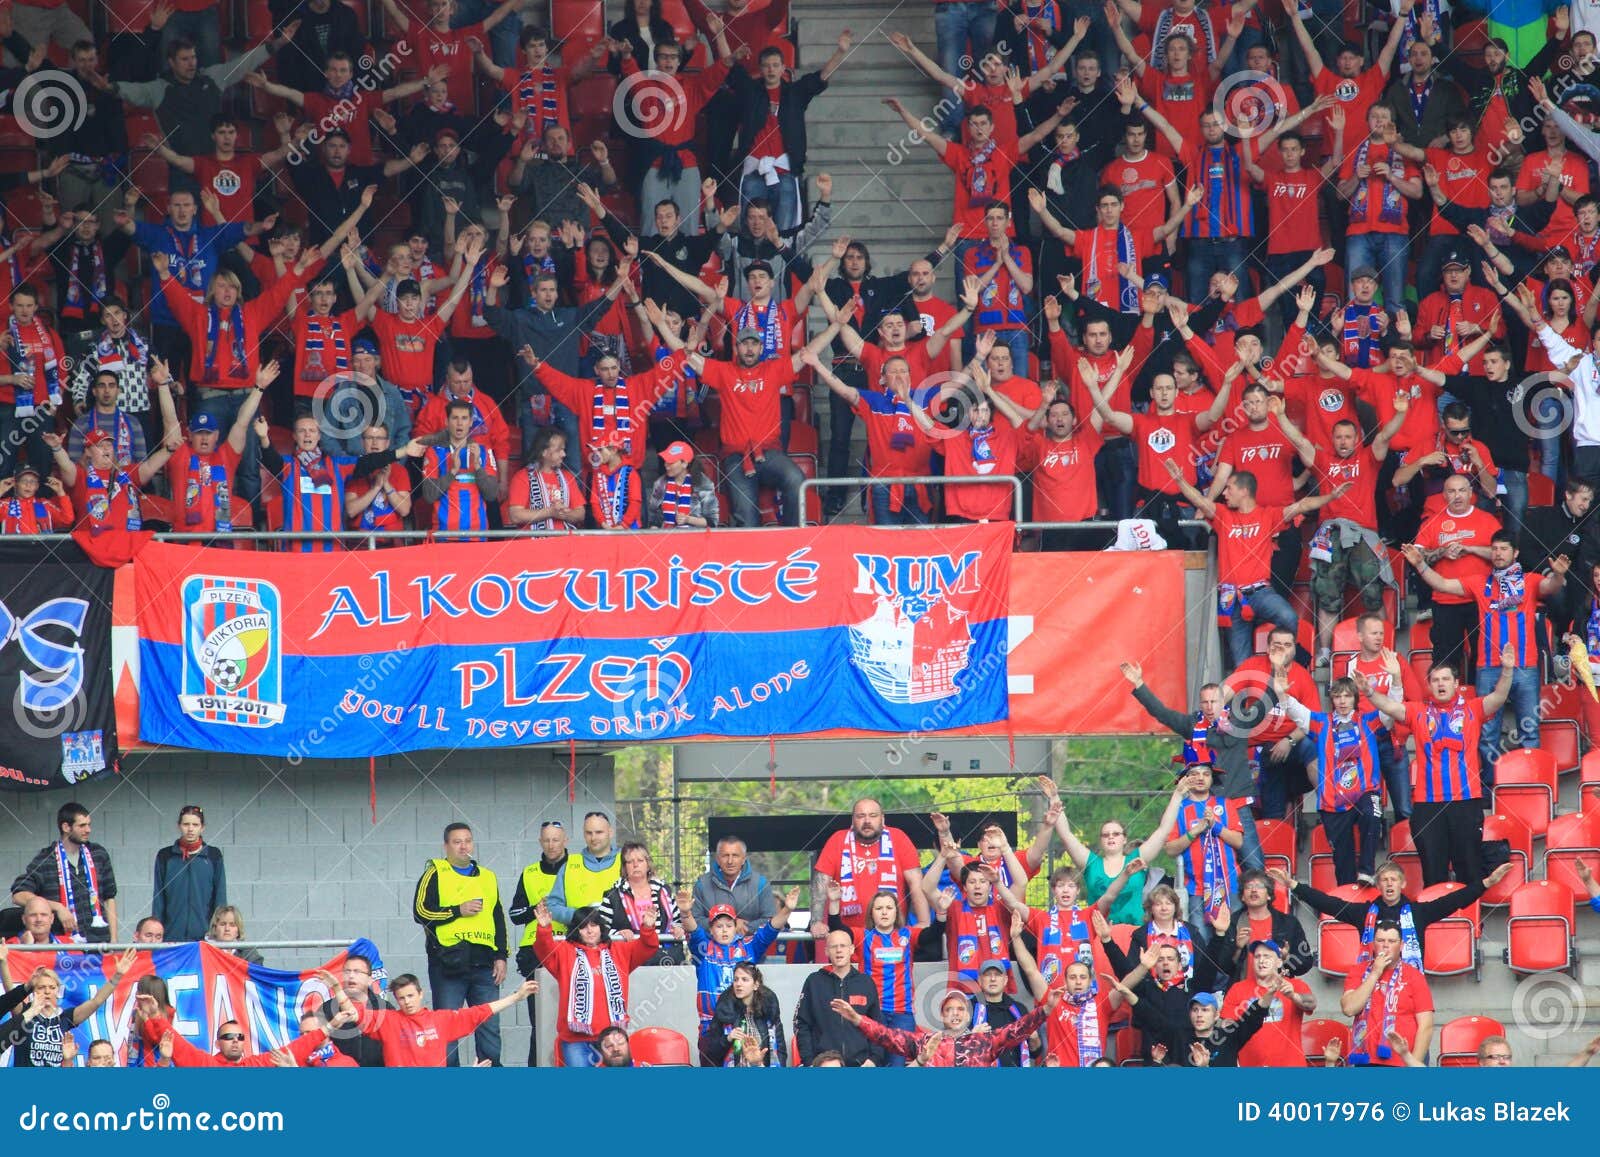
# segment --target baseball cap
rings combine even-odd
[[[101,443],[111,441],[110,436],[106,431],[98,429],[92,429],[84,436],[84,445],[85,449]]]
[[[396,297],[413,296],[421,296],[422,290],[418,280],[407,278],[399,282],[396,288]]]
[[[719,904],[712,907],[708,913],[708,924],[720,917],[726,917],[733,920],[737,920],[736,911],[734,907],[728,904]]]
[[[1281,958],[1285,955],[1283,949],[1274,939],[1258,939],[1250,942],[1247,951],[1252,955],[1259,949],[1264,948],[1270,950]]]
[[[952,988],[948,990],[940,1002],[941,1009],[953,999],[966,1002],[969,998],[967,993],[959,989]]]
[[[770,263],[764,260],[757,260],[752,262],[745,268],[744,275],[747,279],[752,273],[759,272],[765,272],[769,277],[774,275],[773,267]]]
[[[1442,264],[1441,268],[1459,267],[1461,268],[1470,269],[1470,265],[1458,249],[1448,251]]]
[[[1565,245],[1558,245],[1546,252],[1545,257],[1546,262],[1557,257],[1562,258],[1570,262],[1573,260],[1570,250]]]
[[[1008,962],[997,958],[990,958],[982,964],[979,971],[981,976],[982,973],[993,971],[1004,973],[1008,972]]]
[[[36,467],[27,463],[23,463],[17,470],[15,476],[18,481],[26,474],[32,474],[34,477],[42,479],[42,472]]]
[[[1378,274],[1376,268],[1370,265],[1365,265],[1357,267],[1351,275],[1350,281],[1366,278],[1374,280],[1378,280]]]
[[[193,416],[190,422],[190,432],[218,432],[220,428],[217,419],[213,413],[202,411]]]
[[[1214,1009],[1220,1009],[1220,1003],[1217,998],[1216,994],[1207,991],[1198,993],[1191,998],[1190,1005],[1198,1004],[1210,1007]]]
[[[737,338],[738,341],[752,340],[761,341],[762,337],[761,331],[754,327],[746,327],[738,331]]]
[[[359,353],[365,353],[376,356],[380,353],[377,344],[373,339],[366,337],[362,337],[356,339],[352,344],[352,352]]]
[[[669,463],[676,462],[691,462],[695,456],[691,447],[683,441],[675,441],[659,453],[659,457],[665,462]]]

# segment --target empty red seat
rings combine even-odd
[[[1558,794],[1558,773],[1555,759],[1550,752],[1539,749],[1521,748],[1503,753],[1497,762],[1494,775],[1494,808],[1496,812],[1518,815],[1536,838],[1543,835],[1552,819]]]
[[[612,114],[612,105],[618,85],[617,78],[608,73],[602,72],[587,76],[569,89],[569,113],[575,119],[598,119],[608,122]]]
[[[1311,1019],[1302,1022],[1302,1048],[1308,1065],[1315,1067],[1326,1064],[1326,1046],[1331,1041],[1338,1042],[1340,1060],[1348,1056],[1350,1045],[1350,1026],[1342,1021],[1323,1019]]]
[[[1338,921],[1324,919],[1319,923],[1318,938],[1318,969],[1326,975],[1344,977],[1356,967],[1361,949],[1360,932],[1355,926]]]
[[[657,1067],[668,1066],[689,1066],[693,1064],[688,1039],[678,1032],[667,1028],[647,1027],[636,1030],[629,1037],[630,1052],[636,1065]]]
[[[1475,902],[1453,914],[1429,925],[1424,946],[1424,971],[1431,975],[1477,975],[1479,968],[1478,940],[1481,933],[1481,911],[1479,903]],[[1447,882],[1434,885],[1416,894],[1419,902],[1437,899],[1464,888],[1461,883]]]
[[[1575,869],[1580,860],[1600,878],[1600,811],[1560,815],[1553,819],[1546,834],[1545,879],[1565,884],[1576,896],[1587,895],[1587,889]]]
[[[1575,921],[1575,900],[1573,892],[1563,884],[1546,880],[1525,883],[1511,896],[1507,932],[1506,962],[1513,971],[1523,973],[1569,970],[1573,964],[1575,949],[1573,933]]]
[[[1541,749],[1550,753],[1554,759],[1558,773],[1566,773],[1577,769],[1580,765],[1580,726],[1578,722],[1570,719],[1546,719],[1541,720],[1539,733]]]
[[[1528,502],[1530,506],[1547,506],[1554,505],[1556,488],[1553,480],[1541,474],[1530,472],[1527,476]]]
[[[1141,1056],[1143,1045],[1142,1034],[1137,1028],[1127,1027],[1118,1031],[1114,1038],[1114,1050],[1120,1067],[1139,1067],[1145,1064]]]
[[[1297,843],[1295,825],[1283,820],[1267,819],[1255,822],[1266,867],[1281,867],[1293,877],[1297,871]]]
[[[1454,1019],[1441,1027],[1439,1038],[1439,1064],[1443,1067],[1476,1067],[1478,1063],[1478,1051],[1483,1041],[1490,1037],[1505,1035],[1505,1027],[1498,1021],[1488,1016],[1465,1016]]]

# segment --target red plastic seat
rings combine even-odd
[[[1441,1067],[1478,1067],[1478,1051],[1485,1038],[1505,1035],[1505,1027],[1498,1021],[1488,1016],[1465,1016],[1454,1019],[1441,1027],[1439,1038],[1439,1063]],[[1433,932],[1430,927],[1430,941]]]
[[[1509,903],[1511,897],[1520,886],[1527,882],[1532,864],[1532,836],[1527,826],[1519,817],[1501,813],[1491,813],[1484,817],[1483,840],[1506,840],[1511,846],[1511,872],[1497,884],[1488,889],[1479,900],[1480,905],[1501,906]]]
[[[1116,1032],[1114,1039],[1114,1049],[1120,1067],[1143,1067],[1145,1063],[1141,1056],[1143,1045],[1142,1034],[1137,1028],[1127,1027]]]
[[[1325,1019],[1313,1019],[1302,1022],[1302,1047],[1308,1066],[1319,1067],[1325,1065],[1325,1049],[1329,1040],[1338,1042],[1341,1061],[1348,1056],[1350,1048],[1350,1027],[1343,1022]]]
[[[1596,876],[1600,878],[1600,811],[1560,815],[1553,819],[1546,834],[1545,879],[1565,884],[1576,896],[1587,895],[1587,890],[1575,868],[1579,861],[1583,861]]]
[[[1332,638],[1332,650],[1336,653],[1351,653],[1359,651],[1358,618],[1352,617],[1339,621],[1335,626]],[[1385,621],[1384,646],[1393,650],[1394,642],[1394,627],[1392,621]]]
[[[1358,966],[1357,961],[1361,949],[1360,932],[1355,926],[1338,921],[1324,919],[1320,922],[1318,932],[1318,970],[1326,975],[1343,977]]]
[[[605,0],[550,0],[550,34],[553,41],[560,46],[563,63],[570,67],[582,56],[588,53],[591,46],[605,37]]]
[[[1534,837],[1543,836],[1553,818],[1558,792],[1558,774],[1555,758],[1550,752],[1539,749],[1522,748],[1506,752],[1500,756],[1495,768],[1494,809],[1498,812],[1516,815],[1526,823]]]
[[[1553,480],[1541,474],[1530,472],[1527,476],[1528,498],[1528,506],[1549,506],[1554,504],[1556,488]]]
[[[1539,733],[1541,749],[1551,753],[1559,775],[1576,770],[1580,765],[1581,757],[1580,724],[1575,720],[1546,718],[1541,721]]]
[[[1256,820],[1256,826],[1266,867],[1282,867],[1291,877],[1297,874],[1297,843],[1295,826],[1288,821],[1271,819]]]
[[[1570,970],[1575,958],[1574,926],[1575,922],[1575,900],[1573,892],[1563,884],[1546,880],[1525,883],[1511,896],[1507,932],[1506,962],[1513,972],[1526,973]]]
[[[1478,939],[1481,933],[1481,911],[1478,903],[1474,902],[1458,912],[1429,925],[1424,946],[1424,971],[1430,975],[1477,975],[1479,971]],[[1446,881],[1417,893],[1418,902],[1432,900],[1463,889],[1465,885]]]
[[[630,1051],[636,1065],[653,1067],[676,1066],[689,1066],[693,1064],[688,1040],[683,1034],[667,1028],[647,1027],[635,1031],[629,1038]]]

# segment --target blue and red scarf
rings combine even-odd
[[[229,320],[231,339],[231,363],[227,377],[236,381],[249,379],[245,329],[241,305],[237,301],[231,309]],[[219,381],[216,364],[221,324],[221,310],[213,302],[206,305],[207,321],[203,384],[213,384]]]

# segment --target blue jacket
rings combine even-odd
[[[757,963],[766,956],[776,942],[781,930],[769,921],[747,936],[724,945],[712,941],[704,925],[699,925],[689,934],[688,943],[697,978],[697,1004],[702,1034],[710,1024],[718,997],[731,985],[734,967],[740,963]]]
[[[188,231],[180,232],[168,222],[157,223],[135,222],[134,242],[146,252],[160,252],[169,255],[171,275],[189,289],[203,295],[218,269],[222,254],[246,239],[245,227],[237,222],[212,227],[193,223]],[[178,324],[166,302],[152,266],[149,309],[151,325],[174,327]]]
[[[206,843],[192,856],[185,858],[177,842],[159,850],[155,858],[152,913],[164,926],[166,939],[170,941],[196,941],[204,939],[208,931],[212,914],[227,903],[225,871],[222,852]]]

